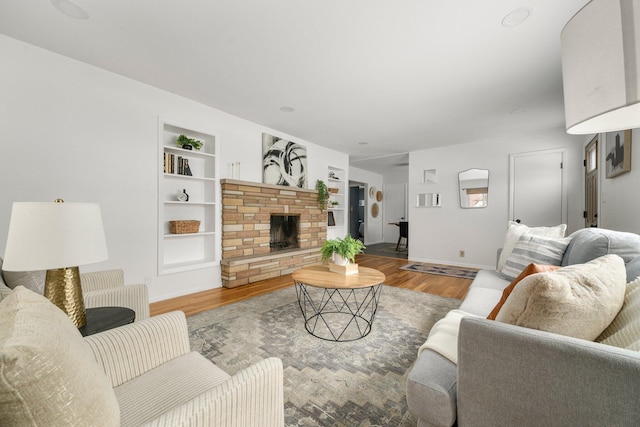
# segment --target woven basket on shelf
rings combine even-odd
[[[328,190],[330,193],[334,193],[334,194],[339,192],[339,188],[328,188]]]
[[[200,221],[198,220],[178,220],[174,221],[169,221],[170,229],[171,234],[177,234],[196,233],[199,231]]]

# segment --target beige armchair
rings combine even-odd
[[[173,312],[83,338],[70,320],[44,297],[19,286],[0,303],[0,410],[7,425],[187,426],[270,427],[284,427],[283,370],[281,360],[270,357],[231,376],[221,370],[197,352],[190,352],[186,320],[183,312]]]
[[[124,270],[115,269],[97,272],[81,273],[80,277],[85,306],[87,308],[111,306],[127,307],[135,311],[136,315],[135,322],[149,318],[148,290],[146,284],[124,285]],[[43,293],[46,271],[20,272],[2,272],[2,261],[0,257],[0,301],[11,293],[12,288],[21,285],[39,293]]]

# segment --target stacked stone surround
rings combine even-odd
[[[321,262],[320,249],[327,236],[327,212],[319,209],[317,201],[317,192],[313,190],[279,186],[227,179],[222,179],[221,183],[222,195],[222,258],[221,265],[223,286],[231,288],[290,273],[300,267]],[[271,252],[269,245],[270,235],[270,218],[272,213],[277,214],[299,215],[299,248],[288,250]]]

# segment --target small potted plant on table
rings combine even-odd
[[[355,263],[355,256],[363,252],[366,247],[360,240],[355,239],[350,235],[346,235],[344,239],[327,239],[321,248],[322,260],[330,260],[329,265],[330,271],[345,274],[353,274],[358,272],[358,267]]]

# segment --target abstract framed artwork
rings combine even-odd
[[[301,145],[263,132],[262,137],[263,159],[262,163],[263,173],[263,183],[302,188],[306,188],[307,182],[307,156],[306,147]]]
[[[605,160],[606,178],[612,178],[627,172],[631,171],[631,140],[632,134],[631,130],[623,130],[625,131],[610,132],[606,134],[606,145]]]

